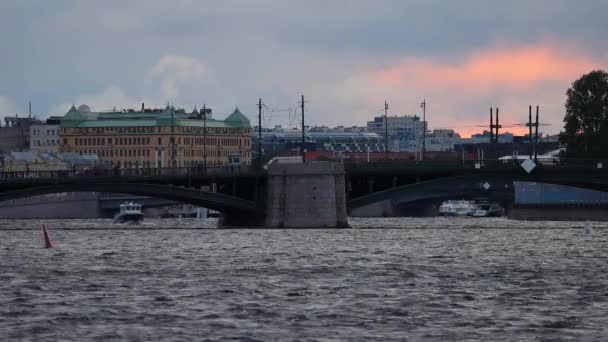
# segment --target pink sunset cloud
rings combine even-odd
[[[572,82],[585,73],[602,66],[596,59],[571,44],[551,42],[543,42],[531,45],[503,44],[471,52],[451,60],[426,58],[406,58],[390,66],[370,71],[364,78],[372,87],[368,94],[368,101],[375,104],[384,98],[389,98],[396,110],[403,113],[418,113],[417,102],[425,97],[430,103],[434,115],[429,118],[430,128],[447,127],[456,128],[464,137],[484,129],[471,126],[489,124],[489,108],[497,106],[501,108],[501,123],[519,123],[527,120],[528,105],[541,105],[542,122],[550,122],[552,126],[545,129],[552,133],[559,132],[564,112],[565,92]],[[525,134],[525,128],[513,128],[505,129],[518,134]]]
[[[373,76],[376,83],[396,85],[411,84],[426,88],[437,87],[466,87],[471,90],[484,89],[490,87],[502,87],[519,88],[528,87],[540,81],[570,81],[598,65],[592,58],[583,54],[570,52],[553,44],[542,44],[537,46],[503,46],[474,52],[462,60],[453,62],[438,62],[428,59],[417,58],[405,59],[397,65],[377,72]]]

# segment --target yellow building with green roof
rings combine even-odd
[[[130,110],[106,112],[91,112],[85,104],[76,109],[73,105],[61,120],[60,127],[60,151],[84,154],[96,154],[100,160],[110,162],[114,167],[125,168],[151,168],[190,167],[227,165],[237,159],[240,164],[251,164],[251,125],[246,116],[241,113],[238,107],[225,120],[217,120],[210,117],[210,109],[205,112],[195,110],[191,113],[168,106],[163,109],[144,109],[140,111]]]

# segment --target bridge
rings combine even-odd
[[[493,198],[504,198],[513,193],[512,181],[529,181],[572,186],[603,191],[608,190],[608,172],[596,161],[582,161],[557,165],[539,165],[529,174],[518,164],[506,164],[496,161],[487,161],[482,164],[470,163],[410,162],[362,163],[353,164],[319,163],[290,166],[277,166],[268,171],[246,166],[199,169],[151,169],[97,170],[81,173],[67,171],[39,172],[24,174],[0,173],[0,201],[45,194],[90,191],[129,194],[161,198],[209,208],[222,212],[228,224],[245,225],[263,225],[273,221],[272,226],[288,226],[299,214],[309,216],[326,209],[323,201],[334,201],[333,206],[345,207],[329,215],[330,221],[345,225],[346,210],[354,210],[378,203],[390,201],[393,205],[446,198],[483,196]],[[304,220],[294,226],[307,226]],[[267,217],[282,217],[274,221]],[[289,208],[292,202],[297,202],[293,208]]]

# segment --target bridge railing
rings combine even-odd
[[[486,169],[497,169],[520,168],[524,160],[520,159],[493,159],[480,161],[476,160],[454,161],[435,160],[415,161],[385,161],[363,162],[344,162],[345,170],[376,170],[381,171],[395,169],[418,169],[422,170],[426,169],[439,170],[463,170]],[[586,169],[600,169],[604,168],[608,170],[608,159],[598,158],[556,158],[551,160],[543,159],[537,160],[536,166],[540,168]]]
[[[254,175],[261,171],[248,165],[237,165],[235,166],[218,166],[203,168],[198,167],[186,168],[163,168],[113,169],[96,169],[74,170],[31,171],[0,172],[0,181],[8,181],[18,179],[54,179],[77,178],[104,177],[192,177],[201,176],[220,177],[250,175]]]

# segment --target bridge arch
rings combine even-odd
[[[142,183],[110,183],[80,182],[78,183],[61,183],[49,185],[29,187],[17,190],[7,191],[0,193],[0,201],[5,201],[15,199],[56,193],[77,192],[97,192],[129,194],[160,198],[186,203],[219,211],[224,213],[231,212],[247,213],[259,215],[264,213],[264,209],[257,206],[255,202],[227,195],[174,186]]]
[[[421,201],[430,201],[442,198],[450,198],[484,196],[508,196],[513,194],[513,181],[534,182],[566,186],[599,191],[608,191],[608,178],[602,177],[597,178],[588,176],[574,177],[570,175],[550,174],[541,176],[522,174],[500,174],[496,175],[482,174],[470,174],[466,175],[448,177],[401,186],[376,192],[349,200],[347,204],[349,210],[361,208],[373,204],[389,200],[395,204],[400,204]],[[487,184],[488,188],[483,187]]]

